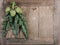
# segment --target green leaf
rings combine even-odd
[[[20,21],[21,19],[26,27],[26,21],[23,15],[24,14],[18,14]]]
[[[23,14],[20,14],[20,18],[23,22],[23,23],[27,29],[26,24],[27,26],[26,21],[24,17]]]
[[[5,37],[6,35],[6,27],[7,21],[5,21],[7,20],[3,21],[3,25],[2,32],[2,36]]]
[[[6,35],[8,31],[10,26],[9,19],[9,15],[6,15],[4,18],[3,25],[2,32],[2,36],[5,37],[6,37]]]
[[[21,13],[19,16],[19,25],[21,25],[22,29],[22,31],[26,39],[28,38],[28,34],[26,24],[24,17]]]
[[[26,40],[28,38],[28,34],[27,30],[23,24],[22,25],[22,32],[24,33]]]
[[[13,23],[11,22],[13,21],[11,15],[9,15],[9,22]]]
[[[22,31],[26,39],[28,38],[28,34],[27,29],[25,24],[24,26],[24,22],[20,19],[20,23],[19,23],[21,26],[22,27]]]
[[[12,26],[12,31],[15,36],[15,38],[17,38],[19,30],[18,31],[17,24],[16,26]]]
[[[15,18],[13,28],[13,30],[12,30],[16,38],[17,38],[19,31],[18,19],[18,15],[16,15]]]
[[[8,22],[7,21],[6,30],[8,31],[10,27],[10,23]]]
[[[7,23],[6,21],[2,23],[5,23],[3,25],[2,32],[2,36],[5,37],[6,37],[7,31],[6,29]]]
[[[9,22],[7,22],[5,27],[5,31],[4,29],[3,32],[5,36],[5,38],[7,33],[8,33],[10,25]]]

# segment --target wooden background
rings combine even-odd
[[[26,22],[27,22],[28,33],[29,33],[29,40],[24,43],[31,43],[32,42],[32,43],[37,43],[37,44],[54,44],[55,43],[56,37],[55,37],[56,36],[55,34],[56,34],[57,31],[56,30],[55,28],[56,28],[56,22],[55,21],[57,21],[57,20],[55,20],[56,19],[56,14],[55,14],[55,0],[32,0],[30,1],[30,0],[8,0],[4,2],[6,4],[7,2],[15,1],[18,2],[19,6],[23,9],[23,12],[25,14],[24,16],[25,16],[26,19]],[[9,37],[9,38],[13,38],[14,36],[12,35],[11,31],[9,31],[9,34],[7,34],[7,38]],[[24,37],[22,33],[18,36],[19,38],[24,38]],[[0,21],[2,23],[2,21]],[[1,18],[2,19],[2,18]],[[56,32],[55,31],[56,31]]]

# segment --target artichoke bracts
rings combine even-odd
[[[16,39],[17,37],[20,32],[19,28],[20,29],[21,28],[24,35],[26,39],[28,38],[28,34],[26,24],[24,17],[22,13],[22,9],[21,8],[17,6],[15,2],[11,2],[11,5],[10,6],[6,8],[5,13],[6,11],[6,14],[4,18],[3,25],[3,26],[2,30],[3,28],[2,32],[2,36],[5,37],[6,37],[6,35],[10,28],[11,30],[12,28],[12,31],[15,36]]]

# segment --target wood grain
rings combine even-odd
[[[48,42],[52,42],[52,44],[54,40],[53,39],[53,14],[54,14],[53,10],[53,6],[40,6],[39,9],[39,38],[40,40]]]
[[[31,4],[36,4],[34,3],[41,5],[54,5],[54,2],[56,1],[52,0],[7,0],[7,2],[11,2],[14,1],[18,3],[24,4],[28,4],[26,5]]]
[[[28,41],[27,40],[25,41],[23,40],[23,42],[25,44],[25,43],[32,43],[33,44],[33,43],[35,44],[36,43],[37,44],[38,43],[38,44],[53,44],[54,43],[54,39],[53,39],[53,30],[55,30],[53,29],[53,14],[54,14],[53,9],[54,7],[53,6],[54,5],[54,0],[7,0],[7,2],[16,1],[16,2],[19,2],[19,5],[23,9],[23,12],[27,23],[28,33],[29,34],[29,38]],[[18,38],[24,38],[24,37],[23,35],[22,32],[18,35]],[[10,34],[13,35],[11,32],[11,31],[7,33],[10,33],[8,36],[9,38],[14,36],[10,36]],[[19,42],[19,44],[21,43],[22,44],[21,41]],[[7,43],[10,43],[8,40]],[[34,5],[32,5],[32,2]],[[38,4],[35,4],[35,3],[38,3]],[[22,2],[22,4],[20,2]],[[24,4],[26,4],[25,6]],[[25,3],[23,4],[23,3]],[[1,21],[0,22],[1,22]],[[18,39],[17,39],[18,40]],[[20,39],[19,39],[20,40]],[[13,42],[12,43],[13,43]]]
[[[28,21],[28,27],[29,35],[29,39],[36,40],[38,40],[38,7],[35,6],[31,7],[33,6],[29,7],[30,9],[30,11],[27,19]]]

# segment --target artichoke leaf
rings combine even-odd
[[[6,26],[6,29],[8,32],[10,25],[9,21]]]
[[[17,24],[16,26],[12,26],[12,31],[15,36],[16,39],[18,36],[18,34],[19,30]]]
[[[20,20],[22,20],[25,27],[27,30],[26,24],[27,26],[26,21],[23,15],[20,14]]]
[[[6,37],[7,31],[6,29],[7,23],[6,21],[2,23],[5,23],[3,25],[2,32],[2,36],[5,37]]]
[[[17,38],[19,31],[18,19],[18,15],[15,16],[15,21],[13,26],[13,30],[12,30],[15,36],[15,38]]]
[[[20,24],[22,28],[22,31],[26,39],[28,38],[28,34],[26,26],[24,25],[22,20],[20,18]]]
[[[22,15],[18,15],[20,16],[19,19],[19,25],[21,25],[22,29],[22,31],[26,39],[28,38],[28,34],[27,30],[26,23],[24,19],[24,16]]]
[[[27,30],[23,24],[22,25],[22,31],[26,39],[28,39],[28,34]]]

